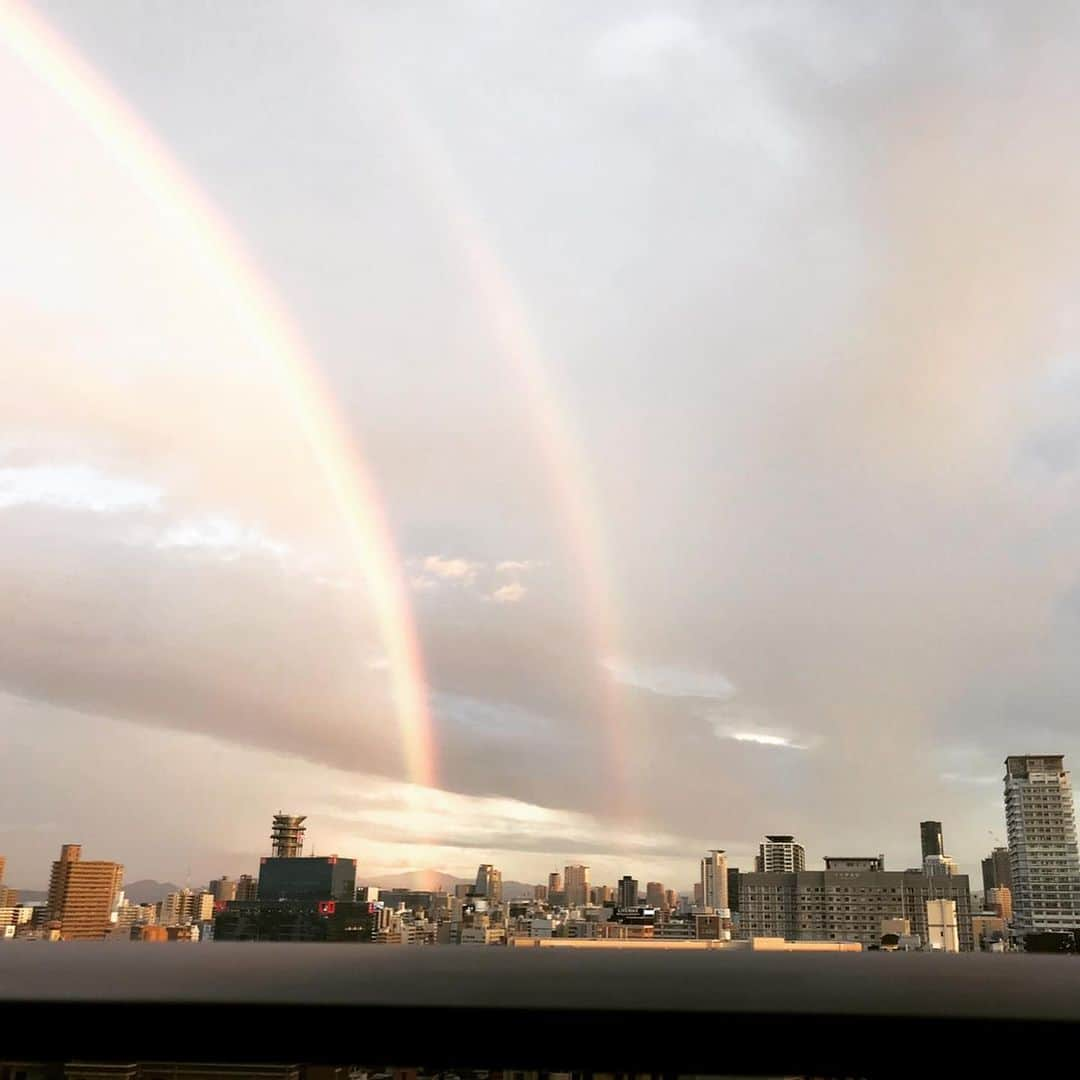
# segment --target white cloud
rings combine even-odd
[[[132,478],[114,475],[84,464],[70,465],[37,465],[21,467],[12,466],[0,468],[0,510],[26,505],[34,505],[69,510],[103,513],[157,509],[164,494],[158,487]]]
[[[796,743],[786,736],[771,734],[764,732],[743,732],[735,731],[726,734],[727,737],[736,741],[753,743],[769,747],[804,750],[809,749],[808,745]]]
[[[437,555],[430,555],[423,560],[423,570],[436,578],[448,581],[454,581],[466,584],[472,584],[483,564],[458,557],[447,558]]]
[[[160,533],[154,545],[163,550],[174,549],[211,552],[226,558],[236,558],[245,554],[255,554],[282,558],[288,555],[291,549],[287,544],[274,539],[255,527],[242,524],[224,516],[210,516],[180,521]]]
[[[604,661],[604,665],[617,682],[663,696],[681,698],[707,698],[725,701],[734,697],[737,688],[721,673],[702,672],[667,666],[641,666],[616,658],[609,658]]]
[[[515,581],[497,588],[491,595],[490,598],[497,603],[508,604],[514,604],[520,602],[528,592],[527,588],[519,582]]]
[[[518,574],[527,572],[541,565],[539,562],[532,560],[505,560],[496,564],[495,569],[496,573],[505,574]]]

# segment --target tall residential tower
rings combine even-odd
[[[1024,756],[1006,758],[1005,804],[1015,929],[1019,934],[1080,929],[1080,870],[1070,774],[1064,768],[1062,755]]]

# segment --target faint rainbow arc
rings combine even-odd
[[[433,786],[436,781],[436,753],[423,662],[399,558],[375,486],[359,458],[351,436],[337,416],[328,391],[320,384],[317,366],[268,282],[250,259],[236,233],[140,117],[68,43],[21,0],[0,0],[0,41],[82,120],[160,209],[178,217],[245,316],[299,424],[345,524],[369,590],[387,659],[406,770],[413,783]]]
[[[631,810],[628,739],[624,723],[626,704],[605,664],[620,655],[621,636],[618,607],[608,573],[605,534],[596,510],[597,499],[590,489],[586,459],[573,434],[525,306],[509,272],[488,239],[462,191],[452,161],[404,87],[394,80],[383,87],[396,113],[434,204],[440,208],[449,235],[464,257],[471,286],[489,318],[489,331],[501,354],[509,359],[530,403],[534,433],[542,453],[548,484],[558,508],[566,542],[582,573],[590,644],[600,668],[600,702],[619,817],[626,818]]]

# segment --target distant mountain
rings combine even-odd
[[[458,877],[436,870],[424,870],[382,875],[366,879],[362,874],[358,876],[358,885],[371,885],[381,889],[402,888],[418,891],[439,891],[452,892],[457,884],[472,884],[475,878]],[[514,881],[503,881],[503,899],[533,896],[534,885],[530,884]]]
[[[134,882],[123,884],[125,898],[134,904],[157,903],[170,893],[181,891],[181,886],[171,882],[161,882],[151,879],[141,879]]]

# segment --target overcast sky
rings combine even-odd
[[[625,873],[686,889],[704,848],[723,847],[746,869],[762,833],[794,832],[815,867],[825,854],[884,854],[893,868],[917,863],[919,819],[941,818],[947,848],[968,872],[1002,835],[1001,762],[1008,753],[1080,753],[1080,325],[1076,298],[1080,255],[1080,18],[1073,4],[420,4],[50,0],[33,7],[137,113],[235,232],[304,338],[336,413],[381,497],[422,650],[434,731],[435,787],[410,783],[372,590],[324,473],[241,308],[175,215],[0,33],[0,597],[0,846],[13,884],[40,888],[61,842],[126,863],[128,878],[253,872],[277,809],[306,812],[315,849],[357,857],[361,876],[425,867],[470,874],[484,860],[525,881],[577,860],[608,882]]]

